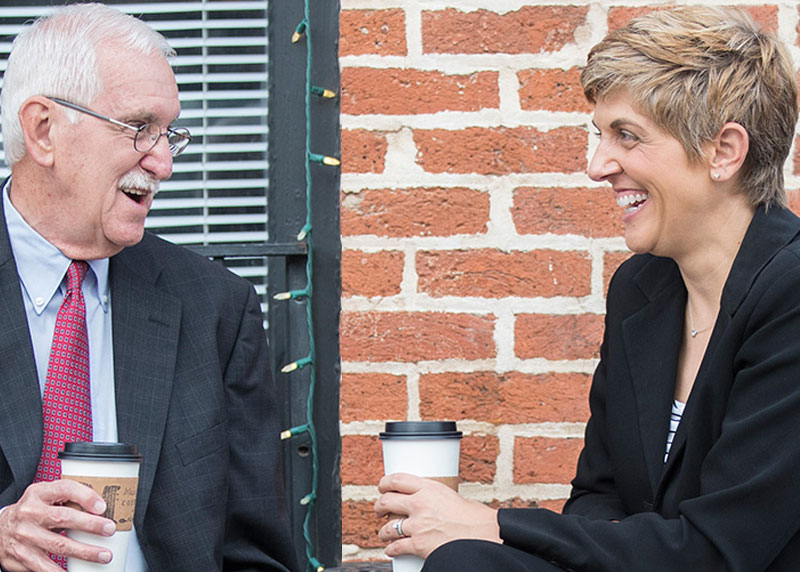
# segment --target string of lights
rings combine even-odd
[[[328,99],[336,98],[336,91],[312,85],[311,78],[313,60],[312,55],[312,42],[310,26],[310,0],[304,0],[304,17],[294,30],[291,42],[297,44],[305,37],[306,55],[305,86],[305,112],[306,128],[305,151],[306,203],[306,219],[304,225],[297,235],[297,241],[306,241],[307,249],[306,272],[306,288],[276,294],[273,298],[280,301],[295,300],[305,300],[309,347],[308,355],[283,366],[281,371],[286,374],[309,367],[309,382],[305,423],[285,430],[281,432],[281,439],[288,439],[300,434],[307,433],[310,441],[310,453],[312,464],[311,490],[300,500],[300,504],[307,507],[303,530],[308,568],[317,572],[322,572],[326,568],[316,557],[316,552],[310,532],[310,522],[316,501],[319,475],[318,442],[314,422],[314,403],[317,374],[315,364],[316,352],[312,309],[313,287],[313,258],[314,252],[312,226],[312,164],[320,164],[327,167],[336,167],[340,165],[340,160],[331,156],[318,154],[311,151],[312,134],[311,130],[312,96]]]

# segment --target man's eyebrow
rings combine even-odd
[[[160,119],[157,115],[151,112],[143,111],[141,112],[131,112],[124,117],[126,118],[119,120],[125,123],[137,122],[146,123],[159,123]],[[172,125],[179,117],[180,113],[175,118],[168,122],[168,125]]]

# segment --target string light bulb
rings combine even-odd
[[[301,229],[297,235],[297,239],[298,241],[302,241],[306,239],[310,232],[312,227],[311,226],[310,222],[307,222]]]
[[[297,43],[301,39],[304,34],[306,29],[307,23],[304,18],[297,26],[292,36],[291,43]]]
[[[273,299],[277,301],[283,301],[293,299],[298,299],[303,298],[308,296],[308,288],[300,290],[294,290],[283,292],[278,293],[273,296]]]
[[[280,435],[281,440],[285,440],[290,438],[294,436],[308,431],[309,427],[308,423],[303,425],[298,426],[282,431]]]
[[[341,161],[335,157],[317,154],[313,153],[309,153],[308,156],[309,160],[329,166],[339,166],[341,163]]]
[[[310,357],[306,357],[301,359],[285,365],[281,369],[281,373],[290,373],[297,370],[309,365],[312,361]]]
[[[311,86],[311,93],[318,96],[328,99],[332,99],[336,97],[336,92],[329,89],[316,86]]]

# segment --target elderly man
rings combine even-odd
[[[66,528],[109,536],[115,524],[102,516],[106,503],[88,487],[61,478],[57,454],[65,440],[117,441],[136,444],[143,456],[134,524],[135,535],[127,554],[127,572],[242,570],[292,570],[295,565],[281,478],[278,419],[259,304],[252,286],[219,266],[144,232],[144,222],[160,182],[171,175],[173,158],[189,143],[189,132],[169,127],[179,114],[178,88],[167,58],[173,53],[164,39],[142,22],[101,4],[71,5],[35,22],[14,43],[2,89],[2,128],[5,153],[13,176],[3,185],[0,232],[0,502],[0,566],[5,571],[58,571],[66,556],[104,564],[115,556],[106,549],[78,542],[59,533]],[[76,349],[74,363],[55,363],[65,344]],[[62,415],[62,396],[67,395],[76,415]],[[60,334],[64,319],[71,319],[69,336]],[[80,504],[84,511],[62,506],[67,502]]]

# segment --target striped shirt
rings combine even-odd
[[[667,462],[672,443],[682,417],[686,404],[677,400],[673,400],[671,411],[670,424],[666,445],[666,450],[664,458],[664,463]]]

